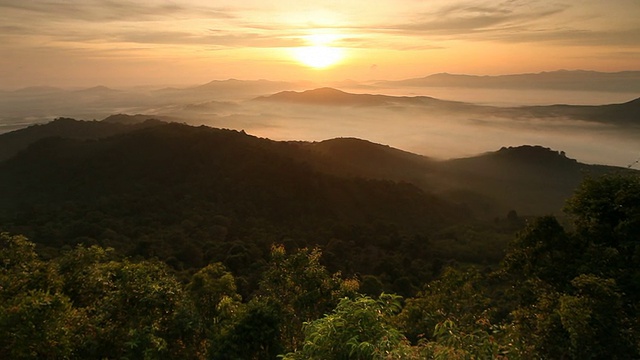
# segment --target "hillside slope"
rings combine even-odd
[[[157,223],[175,224],[197,216],[199,224],[208,217],[223,216],[241,222],[260,220],[281,229],[297,229],[307,233],[328,224],[372,227],[387,224],[407,233],[420,233],[458,222],[469,217],[462,209],[407,183],[402,184],[386,181],[340,177],[319,172],[296,158],[301,158],[299,145],[260,139],[240,132],[182,125],[173,123],[145,128],[110,137],[91,140],[63,138],[49,138],[38,141],[11,159],[0,164],[0,197],[6,216],[19,218],[15,221],[29,227],[34,219],[53,221],[53,217],[62,216],[68,221],[93,222],[87,218],[92,212],[101,212],[114,221],[136,222],[135,227]],[[54,209],[65,209],[69,211],[50,212]]]

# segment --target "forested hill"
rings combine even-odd
[[[63,139],[90,140],[104,139],[98,143],[111,148],[135,147],[140,154],[135,153],[131,160],[143,153],[151,159],[140,160],[139,171],[154,172],[157,165],[169,174],[175,169],[171,166],[184,166],[186,173],[193,172],[192,163],[209,152],[212,159],[229,151],[226,147],[233,144],[235,151],[231,156],[243,156],[251,160],[247,163],[230,161],[228,171],[235,172],[239,166],[257,169],[258,162],[251,152],[259,152],[258,157],[276,156],[278,160],[287,159],[295,164],[294,168],[302,167],[312,172],[345,179],[358,178],[410,183],[423,191],[471,209],[477,217],[492,218],[513,210],[529,215],[559,213],[564,202],[584,177],[625,170],[613,167],[583,164],[567,157],[564,153],[539,146],[523,146],[508,148],[468,158],[440,161],[356,138],[340,138],[317,142],[276,142],[244,135],[233,141],[229,140],[234,133],[202,127],[198,128],[181,127],[173,136],[177,151],[167,155],[178,164],[162,164],[164,147],[158,144],[166,140],[158,138],[155,144],[147,143],[153,136],[137,130],[168,125],[145,115],[116,115],[101,121],[79,121],[71,119],[58,119],[52,122],[0,135],[0,160],[8,159],[35,142],[51,137]],[[43,161],[59,151],[56,147],[77,147],[77,151],[82,152],[98,145],[92,143],[48,140],[51,152],[40,159],[33,155],[29,161],[15,160],[23,166],[29,166],[29,162]],[[193,137],[203,138],[202,143],[213,142],[198,149],[190,147]],[[100,160],[89,158],[84,160],[98,171],[103,164]],[[131,135],[106,141],[110,136],[127,133]],[[39,145],[24,154],[28,157],[37,151]],[[59,161],[79,161],[72,156]],[[92,173],[78,172],[90,177]],[[139,181],[135,178],[131,178],[132,184]],[[138,136],[148,140],[138,141]],[[120,166],[129,166],[124,161]],[[276,174],[280,170],[270,169]],[[90,150],[87,156],[96,151]]]
[[[80,121],[68,118],[59,118],[51,122],[44,124],[33,125],[27,128],[3,134],[0,134],[0,161],[6,160],[13,156],[18,152],[25,149],[31,144],[41,139],[49,137],[59,137],[81,139],[93,139],[106,137],[139,129],[157,125],[163,123],[151,116],[137,115],[133,116],[123,115],[115,115],[109,117],[103,121]]]
[[[348,138],[339,138],[316,143],[299,143],[311,152],[307,157],[315,168],[341,176],[352,176],[408,182],[451,201],[464,204],[479,218],[491,218],[502,215],[513,209],[527,215],[557,214],[561,212],[564,202],[585,177],[595,177],[608,173],[634,171],[610,166],[584,164],[568,157],[562,152],[539,146],[524,145],[516,147],[506,147],[496,151],[465,158],[440,161],[363,140]]]
[[[363,222],[374,220],[399,224],[403,227],[425,229],[459,220],[462,213],[454,206],[422,191],[411,185],[372,180],[339,178],[314,171],[306,164],[295,160],[296,152],[300,151],[296,145],[257,138],[241,132],[171,123],[132,131],[122,135],[90,141],[60,138],[48,138],[34,144],[2,166],[2,182],[12,191],[2,195],[9,200],[5,204],[22,207],[32,204],[72,200],[90,204],[97,198],[107,198],[113,196],[147,196],[159,202],[170,200],[169,204],[178,205],[187,198],[205,202],[222,213],[263,218],[294,224],[305,220],[330,219],[334,221]]]
[[[178,269],[197,268],[212,261],[222,261],[238,274],[247,276],[247,286],[251,289],[252,277],[273,243],[283,242],[298,246],[330,246],[338,254],[353,253],[349,260],[336,257],[331,266],[348,272],[383,273],[385,268],[378,268],[383,249],[389,249],[385,256],[401,249],[396,246],[402,242],[412,242],[418,248],[412,256],[424,254],[427,235],[451,225],[467,222],[471,218],[466,208],[434,196],[411,184],[331,175],[317,171],[302,160],[305,150],[298,144],[260,139],[242,132],[170,123],[135,130],[110,137],[86,140],[56,137],[42,139],[0,165],[0,192],[3,230],[26,235],[48,252],[79,243],[114,247],[119,252],[134,256],[159,257]]]
[[[325,243],[333,238],[384,248],[399,237],[432,235],[449,226],[460,226],[473,218],[494,220],[514,211],[521,215],[538,215],[560,212],[563,204],[584,177],[622,171],[618,168],[581,164],[560,152],[538,146],[507,148],[470,158],[440,161],[360,139],[342,138],[318,142],[280,142],[259,138],[237,131],[191,126],[120,115],[107,121],[81,121],[63,119],[0,135],[0,149],[8,160],[0,163],[0,207],[4,227],[27,235],[38,243],[56,248],[77,243],[97,243],[118,248],[125,253],[174,259],[175,265],[190,267],[216,258],[207,247],[215,248],[224,241],[257,235],[263,242],[263,251],[270,243],[287,238],[299,240],[301,245]],[[493,259],[499,258],[499,250],[487,257]],[[459,236],[450,232],[444,238]]]
[[[637,266],[640,186],[637,172],[584,180],[567,202],[567,219],[522,217],[515,210],[487,221],[474,219],[464,204],[503,192],[510,201],[525,201],[544,192],[531,192],[519,199],[520,192],[536,186],[559,198],[575,180],[570,175],[588,168],[610,173],[621,169],[585,166],[557,151],[536,146],[506,148],[471,158],[441,162],[359,139],[336,139],[319,143],[270,141],[236,131],[158,122],[144,127],[131,125],[112,135],[29,138],[23,149],[0,164],[0,352],[16,359],[61,358],[273,359],[282,354],[284,359],[375,359],[379,353],[394,359],[471,358],[553,359],[638,359],[640,273]],[[62,120],[70,128],[99,125]],[[425,189],[447,186],[452,190],[435,195]],[[561,224],[572,222],[574,230],[565,230]]]

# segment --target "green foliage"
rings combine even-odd
[[[70,299],[60,292],[62,282],[54,266],[40,260],[35,252],[35,245],[22,236],[12,236],[6,233],[0,233],[0,352],[11,358],[20,359],[40,358],[47,359],[65,358],[72,354],[75,337],[80,319],[80,315],[72,309]]]
[[[477,328],[466,331],[462,330],[451,320],[445,320],[434,327],[434,340],[430,342],[426,342],[422,344],[421,354],[427,359],[441,360],[458,359],[462,360],[483,359],[497,359],[504,355],[500,346],[496,341],[492,333],[485,330],[486,324],[478,324]],[[516,357],[507,357],[511,359]]]
[[[195,320],[190,299],[186,297],[181,284],[167,272],[167,266],[158,262],[137,262],[109,260],[109,252],[97,247],[86,248],[80,247],[53,261],[41,261],[34,251],[34,244],[23,237],[2,234],[0,285],[0,344],[4,354],[11,354],[12,358],[177,358],[197,354],[199,350],[194,326]]]
[[[118,256],[136,259],[159,259],[181,273],[181,281],[208,264],[222,262],[235,276],[239,293],[246,299],[256,294],[260,277],[273,243],[294,239],[298,247],[326,247],[325,254],[334,256],[324,260],[332,273],[375,275],[383,284],[382,290],[400,292],[409,296],[434,274],[434,253],[425,236],[432,231],[471,218],[460,207],[419,189],[411,184],[354,177],[350,174],[330,174],[315,167],[328,159],[317,159],[307,144],[271,141],[250,136],[240,132],[179,124],[160,124],[110,132],[103,137],[97,134],[106,124],[89,124],[66,119],[40,128],[61,127],[56,138],[42,139],[11,159],[0,163],[0,222],[4,228],[27,235],[49,259],[60,255],[61,249],[95,245],[113,249]],[[495,262],[501,251],[491,244],[490,256],[465,257],[477,261]],[[96,128],[93,141],[82,141],[76,137],[85,128]],[[444,261],[459,257],[460,253],[437,252]],[[333,240],[349,245],[328,250]],[[484,247],[483,240],[472,244]],[[451,248],[447,243],[438,250]]]
[[[268,261],[262,259],[278,233],[265,220],[255,216],[238,226],[233,217],[198,215],[174,225],[161,241],[143,233],[144,242],[135,246],[136,259],[123,257],[118,251],[97,246],[78,246],[46,254],[54,258],[44,261],[36,252],[36,246],[24,237],[0,233],[0,353],[8,358],[78,359],[82,358],[177,359],[273,359],[280,353],[286,359],[559,359],[640,359],[640,241],[640,182],[637,176],[612,176],[587,180],[566,205],[576,227],[567,231],[553,216],[535,219],[512,242],[498,272],[471,266],[449,267],[431,251],[441,249],[448,238],[460,247],[475,239],[490,237],[489,228],[453,227],[433,236],[405,236],[392,224],[375,223],[369,227],[339,226],[316,236],[335,235],[327,244],[332,265],[347,257],[345,268],[366,268],[361,283],[326,269],[320,249],[303,247],[308,241],[283,237],[290,250],[272,245]],[[382,293],[377,299],[357,294],[358,289],[373,296],[390,287],[410,294],[418,284],[423,290],[402,304],[400,296]],[[115,224],[93,212],[95,223],[75,223],[71,228],[79,233],[100,233],[100,221]],[[139,259],[164,251],[175,254],[171,268],[161,261]],[[57,236],[55,226],[44,224],[38,235]],[[100,236],[126,240],[119,231],[103,230]],[[187,272],[184,264],[206,262],[210,264]],[[174,246],[192,233],[199,239]],[[200,236],[213,229],[217,233],[206,241]],[[509,225],[499,232],[503,237],[516,226]],[[75,213],[60,209],[61,220]],[[246,289],[244,303],[238,289]],[[86,236],[86,243],[101,242]],[[174,269],[182,270],[179,282]],[[438,272],[441,276],[425,284]],[[148,222],[150,228],[160,220]]]
[[[627,318],[623,310],[622,296],[619,292],[614,279],[603,279],[596,276],[583,274],[573,279],[571,283],[575,290],[571,295],[563,295],[559,300],[559,307],[558,312],[564,328],[569,335],[571,355],[574,359],[624,358],[634,352],[632,341],[629,337],[625,322]]]
[[[179,283],[166,272],[166,267],[159,263],[149,262],[131,263],[123,260],[123,262],[96,263],[86,280],[86,289],[96,295],[90,309],[87,309],[91,318],[90,328],[97,333],[96,339],[95,354],[103,355],[108,354],[112,357],[145,358],[156,358],[160,356],[169,356],[174,349],[182,345],[173,342],[172,333],[181,330],[177,324],[187,300]]]
[[[266,360],[273,359],[283,351],[280,335],[282,324],[283,315],[279,304],[271,299],[258,298],[251,301],[239,310],[232,322],[213,338],[209,350],[209,357],[213,359],[247,359]]]
[[[331,275],[324,266],[320,264],[321,252],[318,248],[312,249],[305,248],[288,255],[283,246],[273,246],[271,252],[271,258],[260,285],[260,292],[265,296],[276,300],[282,308],[283,316],[281,335],[285,348],[290,351],[298,348],[302,339],[302,323],[316,319],[332,309],[342,297],[355,295],[359,285],[355,279],[343,279],[339,273]]]
[[[568,213],[574,216],[576,226],[579,233],[594,237],[591,240],[597,244],[603,244],[612,246],[627,245],[623,243],[629,240],[640,232],[640,176],[634,175],[609,175],[598,178],[590,178],[585,180],[576,191],[573,197],[567,202],[566,209]]]
[[[546,216],[537,219],[530,225],[515,239],[503,261],[503,269],[520,280],[537,278],[557,287],[562,287],[576,275],[577,263],[585,250],[586,246],[574,237],[568,234],[554,217]]]
[[[464,271],[448,266],[440,278],[425,285],[424,289],[413,298],[408,299],[398,319],[401,328],[414,343],[421,339],[433,339],[438,336],[432,333],[436,327],[448,321],[467,331],[472,331],[477,328],[481,328],[481,324],[486,321],[490,308],[490,302],[481,274],[473,268]]]
[[[341,300],[334,311],[320,319],[316,320],[305,325],[305,337],[302,349],[293,353],[288,354],[283,358],[288,360],[302,359],[401,359],[400,355],[405,352],[409,345],[405,337],[393,326],[392,316],[401,310],[400,297],[383,293],[377,300],[367,297],[360,297],[354,300],[346,298]]]
[[[217,324],[223,319],[230,316],[239,305],[241,298],[237,293],[237,289],[234,276],[228,272],[222,263],[215,263],[202,268],[191,277],[191,281],[187,284],[186,289],[194,302],[198,304],[198,310],[205,322],[212,324]]]
[[[68,297],[61,294],[54,294],[40,290],[29,290],[13,296],[0,304],[0,352],[11,359],[58,359],[72,357],[79,336],[80,324],[84,319],[81,314],[74,310]]]
[[[0,233],[0,292],[2,296],[0,299],[6,301],[12,296],[34,289],[41,289],[47,291],[57,291],[60,285],[60,279],[57,275],[55,267],[40,260],[35,251],[35,244],[29,241],[26,237],[18,235],[13,236],[7,233]]]
[[[640,328],[637,320],[640,283],[637,262],[640,245],[637,235],[640,221],[640,180],[636,175],[618,175],[586,180],[567,203],[567,211],[574,216],[576,233],[567,233],[553,217],[541,218],[524,231],[512,245],[504,261],[504,271],[515,283],[513,295],[516,300],[513,316],[513,335],[519,342],[520,354],[527,357],[534,356],[577,359],[600,358],[624,359],[640,357]]]

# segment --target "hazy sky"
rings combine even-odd
[[[423,76],[440,72],[480,74],[500,74],[569,69],[587,69],[605,71],[640,70],[640,0],[513,0],[495,1],[467,0],[347,0],[325,1],[290,0],[185,0],[181,1],[79,0],[0,0],[0,89],[39,85],[66,86],[173,84],[200,84],[215,79],[227,78],[285,80],[397,79]],[[300,62],[300,49],[314,45],[335,50],[333,54],[306,52],[306,56],[335,56],[341,60],[325,69],[314,69]]]

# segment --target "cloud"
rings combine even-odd
[[[302,46],[303,42],[279,31],[257,30],[244,28],[236,22],[237,16],[232,10],[224,8],[211,8],[200,6],[185,6],[180,4],[163,2],[139,2],[120,0],[53,1],[19,2],[0,0],[0,36],[5,44],[24,45],[44,42],[53,47],[57,46],[63,48],[83,45],[91,47],[96,44],[115,43],[130,43],[133,47],[140,44],[185,46],[200,45],[219,47],[289,47]],[[105,24],[118,21],[117,25]],[[210,28],[214,23],[217,28]]]
[[[554,15],[564,12],[568,6],[557,5],[534,6],[530,4],[524,7],[521,2],[513,1],[507,1],[501,3],[489,5],[479,5],[475,2],[461,3],[444,7],[434,11],[421,13],[408,23],[395,25],[392,29],[402,30],[408,33],[424,33],[443,36],[465,36],[490,32],[499,32],[524,24],[540,22]]]
[[[191,18],[195,17],[202,18],[232,18],[235,16],[226,8],[210,8],[199,6],[185,6],[170,2],[155,1],[151,2],[140,2],[125,0],[102,0],[30,1],[19,2],[11,0],[0,0],[0,9],[4,9],[3,12],[12,12],[21,16],[42,17],[49,21],[55,19],[63,19],[77,21],[102,22],[123,21],[143,21],[164,18]]]
[[[512,29],[511,33],[500,33],[490,34],[485,38],[489,39],[507,42],[548,42],[568,46],[638,46],[640,37],[640,27],[631,29],[615,30],[601,30],[566,28],[529,28],[524,27]]]
[[[128,0],[53,0],[31,1],[0,0],[0,35],[5,43],[30,43],[28,37],[68,46],[65,42],[105,43],[110,42],[157,45],[204,45],[225,48],[258,47],[295,47],[304,45],[300,39],[314,31],[334,32],[345,36],[335,41],[335,45],[353,48],[412,50],[442,49],[449,40],[478,41],[494,41],[506,43],[552,43],[562,45],[607,46],[615,45],[637,46],[640,35],[640,25],[627,25],[626,29],[605,28],[590,25],[574,13],[581,7],[574,4],[543,0],[512,0],[494,1],[470,0],[422,2],[413,2],[391,8],[392,13],[383,18],[367,17],[359,18],[335,16],[344,20],[318,26],[315,21],[282,23],[282,19],[295,19],[294,13],[289,14],[282,6],[260,7],[257,2],[248,2],[248,8],[221,2],[225,6],[202,6],[203,2],[173,2],[163,1],[143,2]],[[393,23],[393,19],[408,18],[406,22]],[[593,13],[588,16],[602,18],[602,14]]]
[[[372,26],[369,31],[411,38],[421,38],[436,41],[458,40],[475,41],[495,41],[507,43],[548,43],[566,46],[638,46],[640,37],[640,23],[622,28],[614,28],[598,24],[596,20],[602,21],[604,15],[596,12],[597,8],[589,8],[589,15],[582,14],[574,4],[545,1],[523,1],[517,0],[494,2],[469,1],[465,0],[438,8],[420,12],[407,22],[390,25]]]
[[[151,32],[138,30],[121,32],[114,36],[112,40],[119,42],[145,44],[186,45],[205,45],[225,47],[296,47],[305,45],[302,39],[289,38],[274,34],[242,33],[223,31],[212,29],[207,32],[202,34],[190,32],[178,31],[157,31]]]

